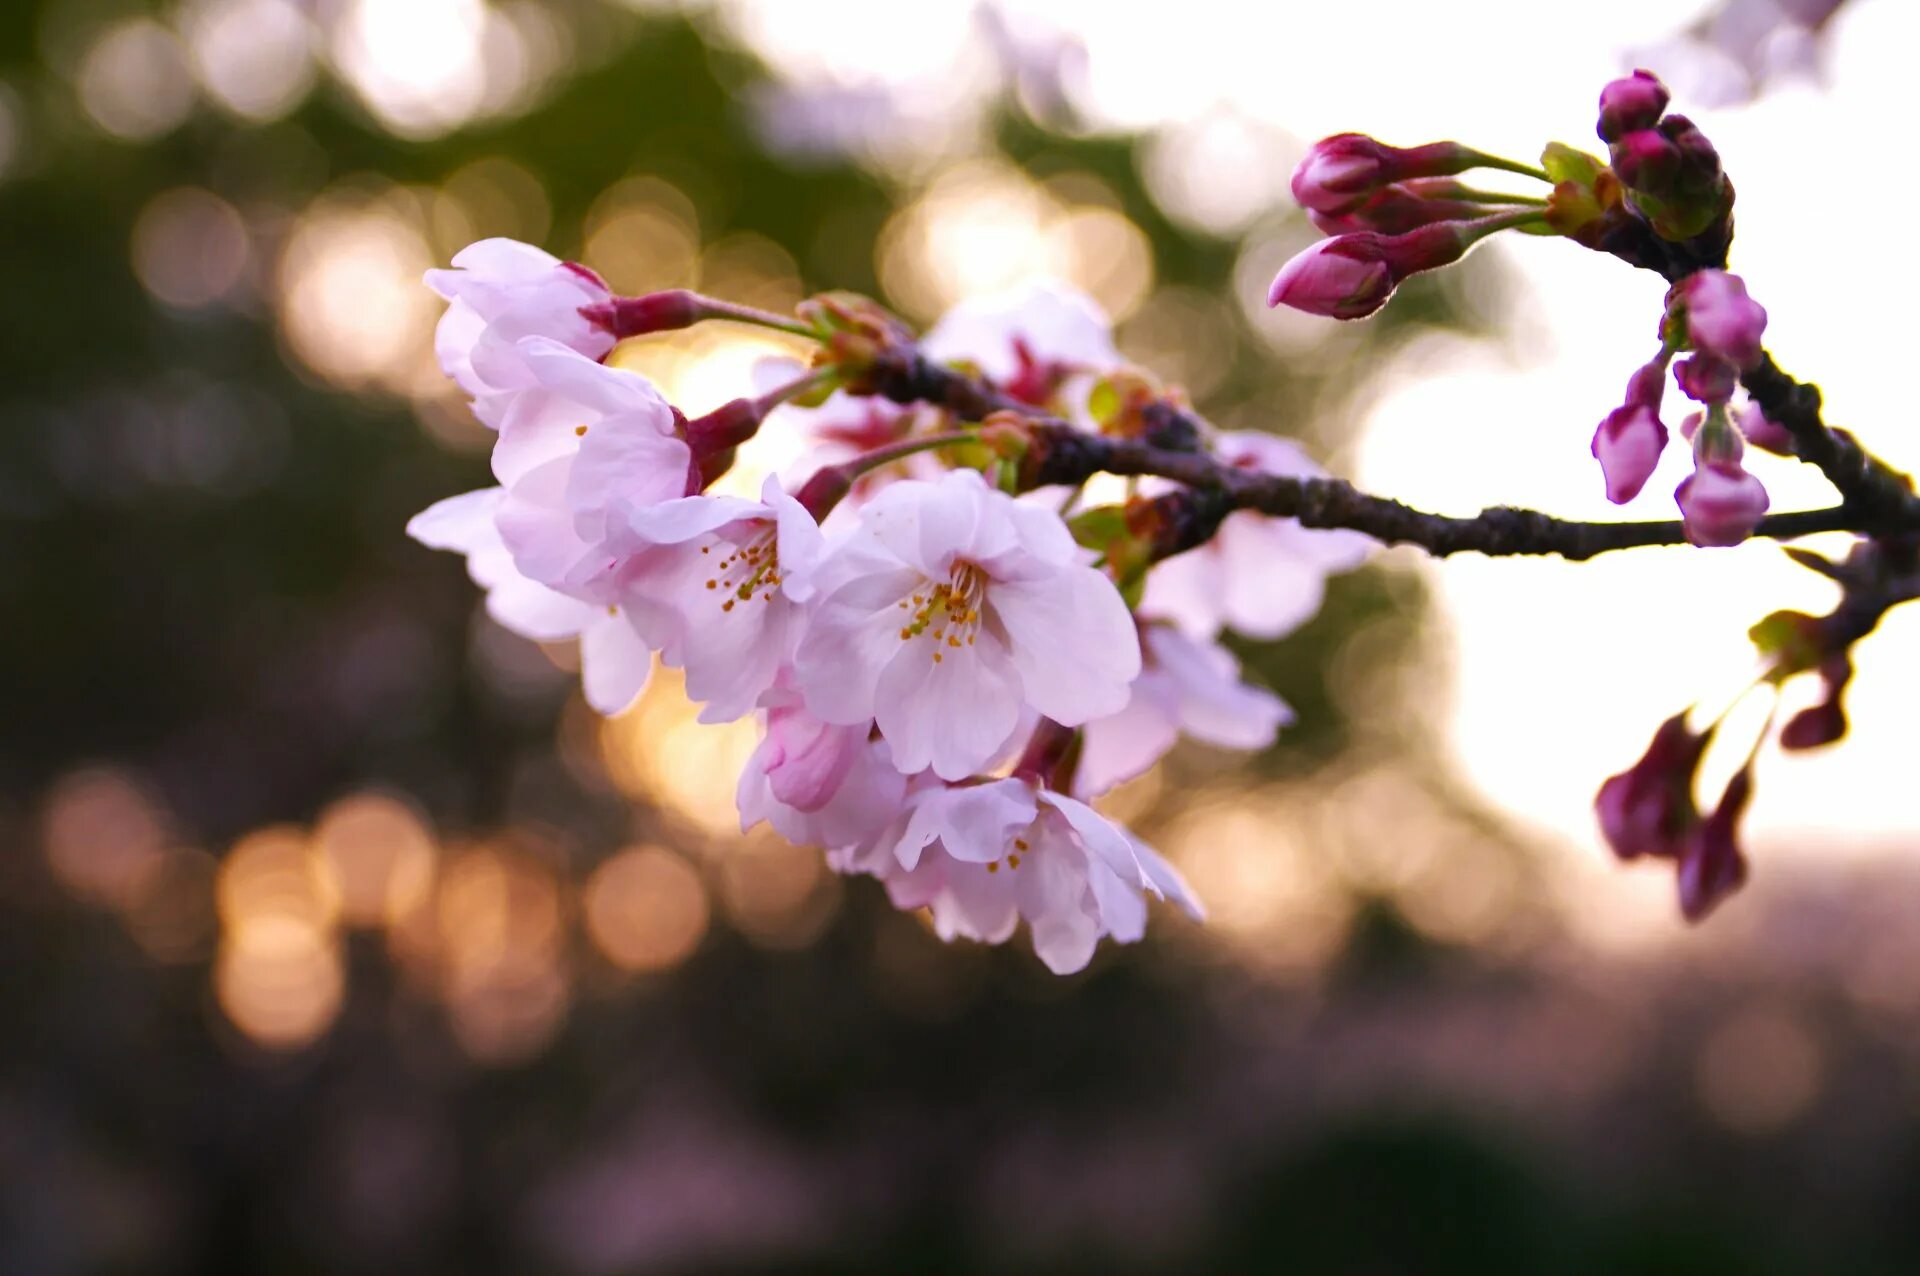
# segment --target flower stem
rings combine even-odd
[[[839,464],[825,467],[815,472],[800,489],[795,499],[819,521],[845,496],[860,477],[873,470],[915,454],[953,445],[977,441],[980,436],[978,430],[962,429],[909,438],[868,451]]]

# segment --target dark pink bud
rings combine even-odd
[[[1472,201],[1453,198],[1440,192],[1461,189],[1461,185],[1449,178],[1413,180],[1380,188],[1357,207],[1346,213],[1332,214],[1309,210],[1309,220],[1326,235],[1333,236],[1365,231],[1396,235],[1443,221],[1471,220],[1488,212],[1484,205]],[[1435,188],[1430,194],[1421,187]]]
[[[1737,433],[1723,425],[1701,429],[1694,437],[1695,471],[1680,483],[1675,494],[1689,542],[1701,547],[1724,547],[1738,545],[1750,537],[1769,507],[1769,498],[1761,482],[1745,470],[1741,462],[1741,445]]]
[[[1783,750],[1806,750],[1837,742],[1846,734],[1848,723],[1841,701],[1843,693],[1853,674],[1850,655],[1842,651],[1822,661],[1819,672],[1825,688],[1823,701],[1798,712],[1782,729],[1779,739]]]
[[[1603,471],[1608,500],[1623,505],[1638,495],[1654,471],[1668,439],[1668,430],[1652,410],[1640,404],[1629,404],[1615,409],[1602,421],[1593,438],[1591,448]]]
[[[1748,866],[1736,842],[1737,826],[1752,795],[1751,762],[1732,778],[1714,810],[1692,830],[1685,842],[1678,865],[1679,900],[1683,916],[1690,922],[1698,922],[1745,883]]]
[[[1691,274],[1669,292],[1669,307],[1677,303],[1683,310],[1688,341],[1693,349],[1729,361],[1739,369],[1750,369],[1758,363],[1762,353],[1762,340],[1767,321],[1767,311],[1751,299],[1741,278],[1722,270],[1706,269]]]
[[[1293,195],[1302,208],[1335,216],[1356,210],[1378,187],[1410,178],[1458,174],[1481,163],[1486,157],[1455,142],[1440,142],[1412,148],[1393,148],[1363,134],[1349,133],[1329,137],[1315,144],[1296,168],[1290,183]]]
[[[1636,70],[1629,76],[1612,81],[1602,91],[1599,101],[1598,136],[1611,143],[1629,132],[1653,128],[1657,125],[1670,99],[1668,91],[1659,79],[1647,70]]]
[[[1277,274],[1268,293],[1269,306],[1287,305],[1308,313],[1342,319],[1363,318],[1381,309],[1399,283],[1412,274],[1456,262],[1483,232],[1478,223],[1443,222],[1396,236],[1360,232],[1320,241],[1295,256]]]
[[[1613,143],[1610,150],[1613,169],[1623,184],[1632,190],[1661,191],[1669,188],[1681,165],[1681,156],[1677,147],[1661,133],[1652,129],[1642,129],[1624,135]]]
[[[582,307],[580,313],[591,322],[620,339],[652,333],[683,329],[710,316],[704,298],[688,290],[674,289],[632,297],[616,297],[607,302]]]
[[[734,448],[754,437],[767,414],[766,405],[759,400],[742,398],[733,400],[701,417],[690,420],[686,427],[686,439],[695,456],[702,457]]]
[[[1784,427],[1767,417],[1758,403],[1749,402],[1734,410],[1733,415],[1738,428],[1749,443],[1766,451],[1785,456],[1794,455],[1796,443],[1792,434]]]
[[[1691,358],[1679,361],[1674,368],[1675,379],[1683,393],[1696,401],[1707,404],[1723,404],[1730,400],[1738,382],[1738,372],[1731,362],[1709,354],[1697,354]]]
[[[1692,795],[1694,778],[1713,731],[1695,733],[1689,729],[1684,711],[1662,723],[1644,756],[1626,771],[1607,779],[1596,797],[1596,811],[1603,835],[1618,858],[1629,859],[1644,855],[1678,857],[1686,837],[1699,818]]]

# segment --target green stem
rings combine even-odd
[[[789,318],[757,308],[702,295],[699,300],[707,318],[727,319],[784,332],[818,341],[820,335],[799,320]]]

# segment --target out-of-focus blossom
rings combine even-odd
[[[1734,420],[1746,441],[1766,451],[1785,456],[1793,455],[1796,448],[1794,436],[1783,426],[1771,420],[1757,403],[1749,402],[1733,410]]]
[[[1023,399],[1018,387],[1037,379],[1058,379],[1074,372],[1108,372],[1123,364],[1111,334],[1111,321],[1095,300],[1059,281],[1037,280],[1015,289],[964,301],[951,308],[921,339],[921,350],[932,359],[970,362],[984,374]]]
[[[886,488],[862,509],[860,527],[829,551],[818,575],[820,594],[794,664],[809,709],[827,722],[850,725],[873,719],[891,746],[895,765],[910,773],[930,767],[945,779],[970,776],[1005,746],[1025,707],[1071,726],[1119,711],[1140,668],[1139,645],[1128,610],[1110,579],[1081,562],[1081,554],[1058,515],[995,492],[973,471],[953,471],[936,482],[903,481]]]
[[[1685,711],[1662,723],[1644,755],[1631,768],[1608,779],[1599,790],[1595,805],[1602,833],[1616,855],[1625,860],[1645,856],[1677,858],[1699,815],[1692,795],[1694,780],[1713,731],[1695,732],[1688,725]]]
[[[1138,611],[1143,618],[1169,620],[1194,639],[1211,640],[1224,625],[1250,637],[1273,639],[1290,632],[1317,613],[1324,598],[1326,575],[1358,568],[1378,545],[1370,538],[1352,531],[1307,529],[1293,519],[1275,519],[1246,510],[1228,515],[1213,538],[1201,546],[1157,564],[1150,572]],[[1297,444],[1259,431],[1223,432],[1214,439],[1213,454],[1226,465],[1277,475],[1312,478],[1326,475]]]
[[[1254,750],[1269,746],[1280,728],[1294,721],[1291,709],[1270,691],[1244,682],[1234,656],[1215,641],[1196,639],[1169,624],[1152,624],[1142,627],[1143,668],[1124,710],[1087,724],[1073,788],[1082,797],[1097,795],[1149,769],[1182,735],[1223,748]]]
[[[1732,777],[1715,809],[1693,828],[1681,851],[1677,868],[1681,912],[1688,921],[1699,921],[1727,897],[1739,889],[1747,878],[1747,864],[1736,841],[1737,825],[1752,795],[1752,766],[1751,761]]]

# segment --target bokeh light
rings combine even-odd
[[[82,106],[97,125],[112,136],[132,143],[150,140],[177,128],[192,110],[195,96],[184,53],[176,37],[157,21],[133,17],[103,30],[88,48],[78,68],[77,87]]]
[[[682,857],[660,846],[643,846],[621,850],[598,867],[587,881],[583,895],[583,916],[589,936],[605,958],[622,970],[643,972],[667,970],[689,957],[707,930],[709,911],[706,889],[697,870]]]
[[[247,227],[237,210],[212,192],[190,186],[162,192],[147,204],[135,225],[131,250],[135,272],[150,293],[165,304],[184,309],[197,309],[231,296],[246,278],[252,252]]]

